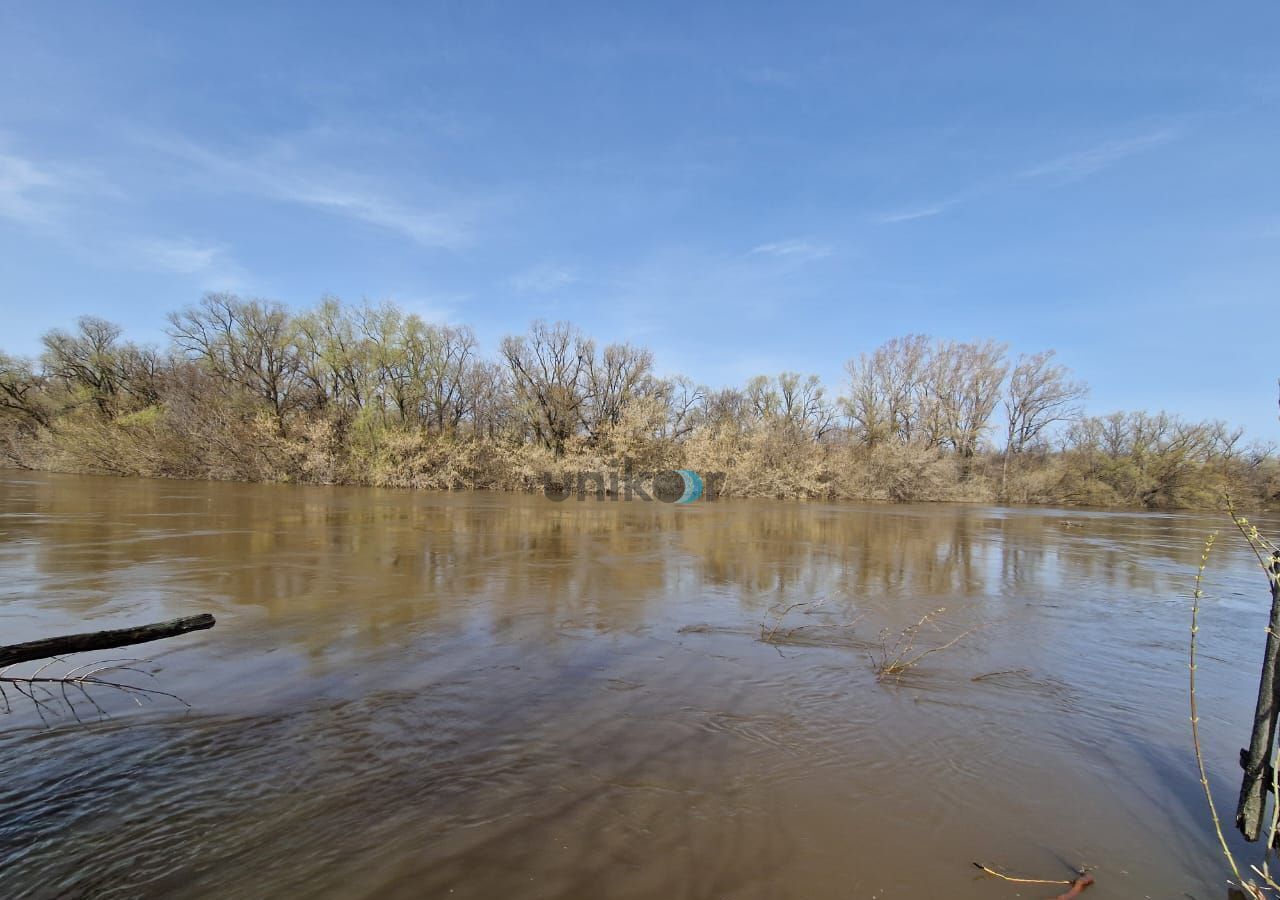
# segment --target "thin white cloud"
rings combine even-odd
[[[207,271],[226,259],[225,249],[219,246],[201,244],[193,241],[152,238],[138,240],[132,246],[133,253],[139,264],[146,268],[182,274],[194,274]]]
[[[755,247],[750,251],[752,255],[762,255],[799,261],[816,260],[831,256],[831,248],[825,245],[815,243],[808,240],[796,238],[763,244]]]
[[[419,210],[400,204],[378,195],[344,187],[336,183],[302,181],[277,185],[272,191],[282,199],[327,210],[396,232],[423,246],[441,248],[455,248],[470,241],[470,230],[449,214]]]
[[[60,188],[62,179],[53,171],[18,156],[0,153],[0,216],[26,226],[43,226],[51,224],[56,217],[54,195]]]
[[[457,324],[458,307],[468,299],[466,294],[426,294],[406,292],[392,294],[384,298],[388,302],[392,303],[400,309],[417,315],[427,322],[437,324]]]
[[[529,293],[550,293],[572,284],[578,280],[576,273],[572,268],[550,263],[539,263],[508,278],[507,283],[518,291]]]
[[[248,282],[248,275],[224,246],[182,238],[175,238],[142,235],[120,239],[92,256],[97,263],[117,267],[121,266],[147,272],[179,275],[189,279],[203,290],[243,290]]]
[[[318,166],[301,159],[296,147],[280,143],[267,152],[241,158],[217,152],[185,140],[149,137],[142,139],[144,143],[173,157],[199,166],[212,177],[214,186],[225,190],[250,194],[322,210],[393,231],[420,245],[435,248],[455,249],[471,242],[472,232],[466,217],[453,210],[427,209],[393,199],[385,192],[372,187],[356,172]]]
[[[946,202],[925,207],[885,214],[878,217],[877,221],[883,224],[889,224],[905,222],[937,216],[946,210],[951,204]]]
[[[231,288],[241,283],[243,272],[223,247],[189,240],[142,235],[132,237],[107,235],[87,225],[84,214],[93,210],[86,204],[105,198],[118,201],[124,195],[104,178],[77,167],[55,163],[38,163],[10,152],[0,153],[0,217],[40,231],[96,265],[194,276],[205,289]]]
[[[1012,174],[995,176],[937,202],[880,215],[874,220],[881,224],[897,224],[937,216],[954,208],[972,202],[1017,182],[1041,179],[1068,182],[1084,179],[1134,156],[1166,144],[1180,137],[1181,131],[1169,128],[1118,140],[1109,141],[1084,150],[1070,153],[1040,162]]]
[[[1087,177],[1133,156],[1168,143],[1179,135],[1175,130],[1165,129],[1121,140],[1110,141],[1088,149],[1071,153],[1045,161],[1019,172],[1017,177],[1022,179],[1043,178],[1057,178],[1072,180]]]

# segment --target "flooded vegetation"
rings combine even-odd
[[[539,496],[97,478],[0,471],[0,588],[5,642],[210,612],[219,626],[145,648],[162,686],[192,705],[106,698],[110,719],[42,718],[21,701],[0,724],[0,892],[3,896],[680,897],[1039,897],[1054,890],[1002,883],[972,866],[1057,879],[1086,864],[1098,879],[1088,897],[1226,897],[1225,874],[1198,784],[1187,719],[1187,646],[1192,580],[1213,515],[906,504],[893,506],[729,500],[685,506],[638,502],[552,502]],[[1228,809],[1240,777],[1235,759],[1248,733],[1268,605],[1247,547],[1222,537],[1207,577],[1200,625],[1200,724],[1210,779]],[[884,652],[915,663],[884,678]]]

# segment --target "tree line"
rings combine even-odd
[[[276,303],[217,293],[167,317],[167,349],[126,341],[119,326],[94,316],[46,334],[37,360],[0,353],[0,452],[10,465],[114,474],[442,488],[541,489],[547,475],[568,481],[577,473],[631,465],[651,469],[682,467],[723,473],[722,490],[732,496],[914,500],[968,500],[1148,507],[1213,506],[1226,492],[1264,502],[1280,493],[1276,456],[1270,446],[1243,443],[1243,432],[1220,421],[1193,422],[1160,411],[1086,415],[1087,388],[1049,350],[1011,355],[1007,346],[992,340],[961,342],[907,334],[848,361],[840,392],[832,394],[817,376],[791,372],[758,376],[739,386],[711,389],[682,376],[662,377],[649,350],[629,343],[599,344],[571,323],[534,321],[525,333],[503,338],[494,357],[484,355],[470,327],[427,322],[390,304],[347,305],[330,298],[301,313]]]

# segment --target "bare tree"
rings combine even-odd
[[[826,398],[825,389],[816,375],[803,376],[793,372],[783,372],[777,378],[778,413],[784,422],[815,440],[822,438],[834,427],[836,417],[834,409]]]
[[[198,306],[170,315],[168,333],[179,350],[204,364],[211,374],[237,385],[269,405],[282,432],[285,412],[298,401],[300,363],[295,342],[295,324],[282,304],[240,299],[232,293],[207,294]]]
[[[508,430],[511,426],[515,416],[511,401],[512,392],[509,385],[508,373],[501,364],[484,361],[476,361],[468,369],[465,377],[466,393],[469,398],[471,427],[476,435],[494,439]]]
[[[820,439],[834,427],[836,419],[835,409],[827,399],[825,389],[816,375],[804,376],[794,372],[784,372],[773,378],[766,376],[756,376],[749,381],[743,394],[744,402],[743,410],[754,423],[770,428],[784,430],[815,440]]]
[[[919,439],[928,404],[925,389],[931,354],[929,337],[912,333],[904,337],[891,339],[869,354],[865,353],[847,363],[846,368],[850,378],[850,391],[843,404],[863,443],[872,446],[894,439],[907,444]]]
[[[0,410],[7,410],[27,422],[46,427],[50,424],[50,411],[43,389],[43,378],[36,374],[29,361],[0,353]]]
[[[126,341],[119,349],[116,355],[116,370],[120,389],[131,398],[135,406],[146,407],[160,402],[163,381],[167,376],[172,361],[151,347],[142,347]]]
[[[742,412],[754,423],[759,423],[777,416],[781,404],[776,387],[771,378],[764,375],[758,375],[749,380],[743,392],[744,404]]]
[[[624,343],[607,345],[597,359],[594,353],[586,360],[586,401],[583,405],[583,424],[592,439],[597,439],[605,428],[618,425],[628,404],[642,396],[652,396],[658,391],[658,381],[652,376],[653,358],[651,351]]]
[[[1000,397],[1000,390],[1007,368],[1005,360],[1006,345],[987,340],[980,343],[943,342],[936,347],[927,372],[928,395],[935,405],[925,423],[930,431],[931,443],[945,441],[964,459],[974,457]]]
[[[745,423],[751,405],[743,391],[732,388],[724,388],[716,391],[704,391],[699,416],[701,423],[718,430],[729,428],[740,429]]]
[[[422,338],[422,369],[419,374],[422,382],[426,416],[432,427],[439,432],[453,432],[471,411],[472,399],[467,393],[468,375],[476,355],[477,341],[471,329],[466,326],[428,325],[420,331]]]
[[[69,333],[57,328],[41,337],[45,348],[42,359],[46,374],[51,378],[61,382],[72,392],[84,391],[103,413],[111,413],[117,394],[121,391],[120,374],[116,357],[121,329],[118,325],[94,316],[85,316],[78,319],[76,333]]]
[[[527,336],[508,336],[502,340],[501,352],[510,372],[516,405],[534,436],[558,456],[564,455],[566,442],[576,431],[583,419],[583,409],[587,399],[588,374],[594,354],[594,344],[582,332],[564,321],[551,325],[539,320],[532,324]]]
[[[689,434],[698,424],[701,411],[705,409],[707,389],[696,384],[686,376],[680,375],[663,381],[661,385],[661,393],[665,400],[667,411],[666,438],[673,440],[680,440]]]
[[[1050,350],[1029,355],[1020,354],[1005,387],[1004,402],[1006,414],[1006,453],[1021,453],[1040,440],[1045,429],[1054,424],[1072,421],[1081,416],[1081,403],[1089,391],[1084,383],[1071,380],[1069,369],[1053,362],[1055,352]]]

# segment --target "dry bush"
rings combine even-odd
[[[725,478],[720,489],[722,496],[742,496],[737,493],[739,477],[735,470],[741,451],[743,440],[737,429],[730,426],[708,426],[697,427],[683,443],[684,465],[696,471],[705,473],[716,472],[725,473]]]
[[[965,499],[960,490],[961,468],[957,459],[938,448],[915,444],[886,443],[867,450],[854,450],[847,458],[851,496],[899,502],[947,501]]]
[[[163,407],[153,406],[115,417],[105,415],[90,407],[82,407],[59,418],[49,431],[48,440],[51,467],[100,474],[158,477],[200,477],[202,473],[186,464],[190,459],[188,441],[170,427]]]
[[[325,416],[301,422],[295,427],[288,438],[273,436],[266,438],[275,448],[274,457],[287,480],[307,483],[330,484],[352,483],[359,480],[358,474],[350,469],[350,454],[347,447],[347,424],[339,417]]]
[[[639,397],[621,410],[616,421],[601,426],[591,455],[613,461],[612,469],[620,469],[626,460],[634,470],[652,472],[675,469],[683,466],[684,459],[683,446],[663,435],[668,409],[663,399],[657,396]]]
[[[830,472],[826,465],[826,447],[801,433],[787,428],[759,428],[748,435],[740,453],[727,471],[726,492],[729,496],[758,497],[781,499],[810,499],[831,497],[833,492]]]
[[[367,462],[372,466],[362,474],[364,479],[375,486],[447,490],[454,490],[475,487],[479,476],[477,441],[430,434],[418,429],[410,430],[390,429],[379,436],[375,456]]]

